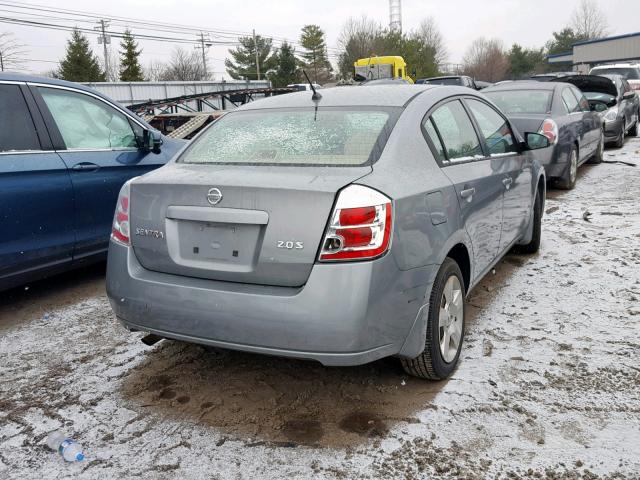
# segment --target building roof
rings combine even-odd
[[[591,40],[588,40],[574,43],[572,46],[577,46],[581,45],[597,43],[610,41],[627,38],[636,37],[640,37],[640,32],[631,33],[615,36]]]

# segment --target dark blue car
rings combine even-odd
[[[2,73],[0,77],[0,290],[8,288],[77,266],[105,259],[116,200],[122,184],[130,178],[144,174],[164,164],[183,146],[183,142],[165,137],[139,118],[113,101],[95,91],[77,84],[53,79]]]

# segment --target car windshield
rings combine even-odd
[[[604,102],[608,104],[615,100],[617,98],[611,95],[599,92],[593,92],[583,91],[584,96],[589,100],[599,101]]]
[[[439,85],[461,85],[462,83],[461,79],[459,78],[444,78],[442,79],[427,79],[423,82],[426,84]]]
[[[366,164],[375,161],[374,156],[381,149],[374,149],[379,138],[384,142],[393,126],[391,119],[395,118],[394,109],[378,109],[374,110],[352,109],[320,108],[316,111],[312,108],[281,110],[270,109],[230,113],[221,118],[195,140],[178,161],[184,163],[207,164],[245,164],[353,166]]]
[[[630,67],[612,67],[608,68],[597,68],[592,70],[591,73],[593,75],[604,75],[617,74],[628,80],[639,80],[640,78],[639,69]]]
[[[550,90],[530,90],[516,90],[483,92],[488,97],[506,114],[517,114],[521,113],[530,114],[542,114],[547,113],[550,109],[551,97],[553,92]]]

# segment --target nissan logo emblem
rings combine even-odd
[[[214,205],[218,204],[222,199],[223,197],[222,192],[217,188],[210,188],[207,194],[207,200],[209,204]]]

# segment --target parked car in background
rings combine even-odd
[[[553,147],[543,161],[547,176],[557,186],[564,189],[571,189],[575,186],[578,166],[590,159],[596,163],[602,160],[605,141],[601,116],[591,110],[588,102],[580,90],[573,85],[564,83],[560,78],[558,82],[537,82],[527,81],[506,83],[487,88],[482,92],[503,111],[521,132],[539,132],[548,138]]]
[[[477,88],[477,90],[481,90],[488,87],[493,85],[493,83],[487,82],[485,81],[475,80],[475,84]]]
[[[317,101],[307,91],[260,100],[236,109],[209,126],[165,167],[126,183],[121,190],[114,222],[107,269],[107,292],[116,316],[128,329],[149,332],[157,336],[258,353],[312,359],[327,365],[358,365],[389,356],[399,356],[408,374],[439,380],[454,372],[464,338],[465,296],[514,245],[524,252],[535,252],[539,246],[545,195],[545,173],[531,150],[549,146],[547,137],[530,132],[524,141],[499,110],[479,94],[466,88],[407,85],[380,85],[367,88],[325,88]]]
[[[461,86],[471,88],[475,90],[479,90],[474,79],[468,76],[442,76],[440,77],[436,77],[424,78],[416,80],[416,84],[440,85],[457,86]]]
[[[622,63],[618,64],[600,65],[592,68],[589,73],[591,75],[620,75],[629,82],[630,86],[635,90],[640,90],[640,64],[636,63]]]
[[[546,81],[553,80],[567,76],[575,75],[575,72],[550,72],[548,73],[543,73],[534,75],[529,77],[529,80],[540,81]]]
[[[8,288],[77,266],[106,258],[113,211],[119,190],[126,181],[163,165],[185,143],[162,136],[138,117],[104,96],[86,87],[65,81],[15,74],[1,73],[0,78],[0,214],[2,229],[0,237],[0,290]]]
[[[358,84],[361,86],[386,85],[409,85],[410,82],[402,78],[384,78],[382,79],[366,80]]]
[[[299,83],[297,84],[290,84],[286,86],[289,88],[294,88],[299,91],[310,91],[311,87],[309,83]],[[317,90],[322,88],[322,86],[318,84],[313,84],[314,88]]]
[[[637,94],[623,77],[619,75],[578,75],[559,79],[559,81],[570,83],[580,89],[588,101],[592,110],[600,114],[604,122],[604,133],[606,143],[614,143],[616,147],[621,148],[624,144],[625,136],[638,136],[638,124],[640,116],[640,101]]]

